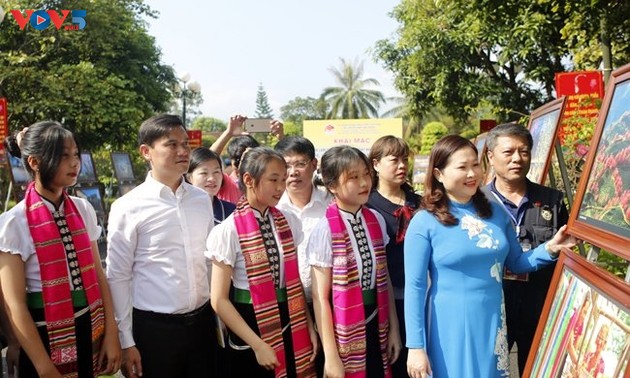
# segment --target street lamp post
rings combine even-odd
[[[189,91],[196,93],[200,92],[201,88],[199,83],[195,81],[190,81],[191,77],[189,73],[185,73],[180,76],[179,81],[182,83],[181,87],[182,105],[182,120],[184,128],[187,128],[186,123],[186,100]]]

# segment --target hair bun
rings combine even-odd
[[[17,139],[15,135],[11,135],[5,139],[4,143],[7,150],[11,155],[17,158],[21,158],[21,151],[19,146],[17,142]]]

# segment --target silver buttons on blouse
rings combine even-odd
[[[361,282],[362,290],[369,290],[371,285],[371,280],[373,265],[371,254],[363,225],[360,219],[350,219],[350,224],[351,224],[355,239],[357,243],[361,260],[361,267],[362,271],[361,278]]]
[[[74,290],[83,290],[81,275],[77,255],[70,230],[67,226],[67,222],[64,215],[61,211],[53,211],[53,216],[60,233],[62,243],[63,243],[67,259],[73,287]]]
[[[257,219],[259,224],[262,235],[264,242],[265,248],[269,262],[271,272],[274,283],[275,288],[280,288],[280,265],[278,245],[277,245],[269,219],[266,216],[261,219]]]

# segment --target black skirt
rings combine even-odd
[[[92,357],[92,328],[90,314],[89,310],[80,316],[75,318],[75,322],[77,354],[77,369],[79,378],[94,378],[97,374],[93,372]],[[38,378],[39,376],[33,364],[25,352],[21,347],[18,366],[19,378]],[[37,326],[37,330],[49,356],[50,356],[50,345],[46,325]],[[29,312],[35,322],[43,322],[45,319],[43,308],[33,309],[29,308]],[[84,309],[75,307],[74,310],[77,313]]]
[[[231,377],[275,377],[275,370],[267,370],[258,364],[254,351],[242,340],[235,334],[229,331],[229,342],[227,346],[227,352],[230,360],[229,367]],[[283,338],[285,354],[287,377],[297,377],[293,347],[289,315],[287,302],[280,302],[278,304],[283,332]],[[256,320],[254,309],[252,304],[234,303],[233,304],[250,328],[260,336],[260,332]]]

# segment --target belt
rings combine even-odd
[[[249,290],[234,288],[234,300],[236,303],[247,304],[252,304],[251,294]],[[276,297],[278,302],[287,302],[287,291],[285,287],[280,289],[276,289]]]
[[[33,309],[44,309],[44,305],[43,296],[42,292],[31,292],[27,294],[26,301],[27,307]],[[87,298],[84,290],[72,290],[71,293],[72,302],[74,307],[84,307],[88,305]]]
[[[209,309],[209,302],[207,302],[191,312],[179,314],[171,314],[142,310],[135,308],[133,309],[134,313],[143,317],[156,320],[169,321],[174,321],[189,322],[195,320],[195,318]]]

